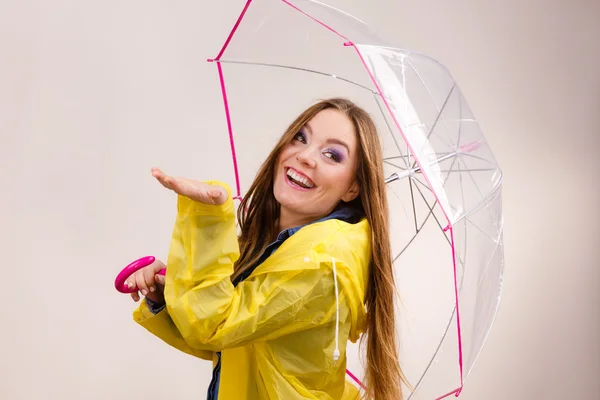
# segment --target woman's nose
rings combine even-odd
[[[302,164],[306,166],[311,168],[315,167],[316,163],[316,162],[313,149],[308,148],[303,149],[305,150],[299,151],[296,155],[296,159]]]

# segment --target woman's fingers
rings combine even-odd
[[[135,277],[135,275],[131,275],[125,282],[125,285],[130,289],[136,288]],[[138,292],[137,290],[134,292],[130,293],[130,295],[135,302],[139,301],[140,297]]]
[[[132,299],[136,302],[141,298],[140,294],[157,303],[164,302],[164,298],[163,296],[165,281],[164,276],[157,273],[166,266],[160,260],[156,260],[155,262],[137,271],[129,277],[125,283],[130,289],[136,289],[136,291],[130,294]]]
[[[129,277],[125,283],[128,287],[130,289],[132,289],[136,288],[135,279],[134,275],[133,275]],[[130,293],[131,298],[136,302],[140,300],[140,298],[137,288],[134,292]]]
[[[215,186],[210,189],[211,204],[218,205],[220,205],[226,202],[228,198],[228,194],[227,191],[223,187],[215,185]]]
[[[157,273],[156,275],[155,273],[155,281],[159,290],[164,291],[165,281],[165,276]]]
[[[166,188],[174,191],[180,194],[185,195],[185,194],[180,192],[185,192],[186,190],[185,184],[181,178],[175,178],[167,175],[161,170],[157,168],[152,168],[152,175]]]
[[[159,182],[162,186],[177,193],[190,198],[190,191],[184,179],[172,177],[165,174],[158,168],[152,168],[152,174]]]
[[[156,291],[156,288],[154,276],[154,268],[143,268],[138,272],[142,273],[144,281],[147,287],[148,292],[152,293]]]
[[[156,178],[159,179],[161,179],[165,177],[166,176],[162,170],[156,167],[153,167],[151,170],[152,175]]]
[[[152,174],[164,187],[173,191],[181,195],[202,203],[213,205],[219,205],[225,203],[228,197],[228,193],[224,188],[217,185],[210,185],[206,183],[190,179],[179,177],[172,177],[165,174],[158,168],[152,168]]]
[[[131,275],[125,282],[129,289],[136,289],[134,293],[130,293],[131,298],[136,302],[141,298],[140,294],[156,302],[160,302],[164,300],[163,296],[165,281],[164,276],[159,274],[162,269],[166,268],[165,264],[160,260],[156,260],[152,264],[140,269]]]
[[[161,270],[166,268],[166,265],[161,261],[157,259],[150,266],[146,267],[150,269],[153,271],[153,274],[156,274]]]
[[[138,271],[134,274],[135,276],[135,282],[138,289],[143,296],[145,296],[149,293],[149,289],[145,279],[145,275],[143,269]]]
[[[170,177],[163,173],[160,169],[156,168],[152,168],[152,175],[166,188],[172,190],[176,190],[173,186],[175,183]]]

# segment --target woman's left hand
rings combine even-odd
[[[220,205],[225,203],[228,198],[228,194],[225,188],[217,185],[210,185],[206,183],[186,178],[178,177],[172,177],[165,174],[158,168],[152,168],[152,174],[164,187],[173,191],[180,195],[187,197],[195,201],[211,205]]]

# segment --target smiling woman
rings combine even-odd
[[[280,206],[279,231],[292,227],[306,224],[312,220],[327,216],[341,201],[346,203],[355,199],[359,193],[359,185],[356,178],[358,159],[356,150],[357,139],[352,122],[343,112],[333,109],[325,109],[316,114],[293,138],[282,150],[277,160],[274,184],[274,196]]]
[[[399,400],[403,378],[396,350],[394,316],[394,291],[382,154],[375,125],[367,113],[346,99],[329,99],[314,105],[295,118],[264,163],[238,209],[241,234],[238,239],[232,197],[228,186],[219,182],[203,182],[167,176],[157,169],[152,172],[162,185],[178,194],[178,211],[165,278],[157,273],[165,267],[159,260],[137,272],[129,281],[147,297],[133,315],[137,322],[169,344],[185,352],[214,362],[213,379],[209,388],[208,399],[304,399],[308,398],[357,399],[359,390],[345,378],[347,343],[367,334],[367,389],[377,400]]]

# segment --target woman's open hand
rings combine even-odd
[[[152,174],[164,187],[173,191],[181,195],[189,198],[195,201],[211,205],[220,205],[225,203],[228,198],[228,194],[225,188],[217,185],[210,185],[206,183],[182,177],[172,177],[165,174],[158,168],[152,168]]]

